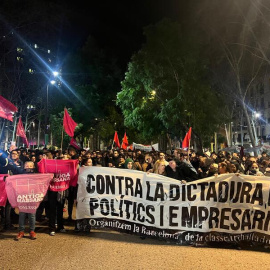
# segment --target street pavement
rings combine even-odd
[[[30,240],[27,236],[19,241],[14,241],[17,232],[0,232],[0,269],[66,269],[147,269],[209,269],[246,269],[261,269],[270,269],[270,254],[269,250],[259,251],[216,248],[207,248],[187,246],[181,246],[154,239],[146,239],[144,240],[137,236],[117,233],[119,232],[92,230],[90,234],[80,233],[75,233],[73,224],[66,225],[67,233],[59,233],[54,236],[48,235],[49,231],[45,222],[37,224],[37,240]]]

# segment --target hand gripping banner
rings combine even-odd
[[[6,204],[7,196],[5,187],[5,183],[4,178],[9,175],[5,174],[7,175],[3,174],[0,174],[0,206],[5,206]]]
[[[40,203],[43,199],[47,192],[50,182],[53,178],[53,174],[21,174],[10,176],[6,178],[6,190],[9,202],[13,208],[18,207],[19,211],[27,213],[35,213]]]
[[[63,191],[69,188],[69,186],[75,186],[77,185],[78,177],[77,169],[79,160],[58,160],[42,159],[38,164],[39,172],[42,173],[54,173],[54,177],[52,182],[50,184],[50,190],[55,191]]]
[[[139,171],[97,167],[82,167],[80,171],[78,184],[79,184],[77,199],[78,203],[76,214],[78,219],[88,219],[91,226],[99,228],[107,228],[135,234],[142,236],[168,239],[182,244],[187,243],[207,243],[212,242],[235,243],[243,241],[259,244],[270,245],[270,201],[269,196],[270,178],[229,174],[211,177],[185,184],[173,179],[155,174],[147,174]]]

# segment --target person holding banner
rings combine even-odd
[[[68,203],[68,220],[71,221],[72,221],[72,218],[73,206],[77,196],[77,186],[69,186],[68,191],[68,199],[67,197]],[[68,153],[70,157],[71,160],[76,160],[80,157],[79,156],[76,149],[72,146],[70,145],[68,148]]]
[[[148,154],[145,155],[145,160],[143,164],[142,165],[142,171],[146,172],[152,169],[153,169],[154,163],[155,163],[153,159],[152,155]]]
[[[0,152],[0,173],[3,174],[12,174],[14,175],[24,173],[22,166],[22,162],[19,159],[18,151],[14,149],[15,147],[16,146],[12,146],[10,150],[11,150],[11,158],[9,158],[9,153],[7,152]],[[3,226],[3,230],[16,230],[11,221],[11,212],[14,211],[9,202],[7,199],[5,207],[3,211],[4,212],[3,216],[4,216]]]
[[[134,162],[131,158],[127,158],[125,161],[124,166],[127,170],[128,169],[132,170],[136,169],[134,166]]]
[[[168,163],[170,162],[166,161],[165,157],[165,153],[161,152],[159,154],[159,158],[156,162],[156,163],[160,161],[165,163],[166,166],[170,164]]]
[[[165,177],[166,173],[165,171],[166,163],[164,161],[158,161],[154,164],[153,173],[161,175],[164,175]]]
[[[177,166],[175,159],[170,159],[169,162],[169,166],[168,164],[165,168],[166,174],[166,176],[174,179],[179,180],[181,181],[181,177],[179,169]]]
[[[36,218],[36,214],[34,213],[29,213],[20,211],[19,214],[19,232],[15,239],[17,241],[24,237],[25,225],[25,221],[26,215],[28,215],[28,219],[30,231],[29,235],[31,240],[35,240],[36,239],[35,226]],[[24,165],[24,169],[25,173],[34,173],[34,163],[30,161],[26,161]]]

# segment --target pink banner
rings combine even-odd
[[[4,177],[9,175],[5,174],[0,174],[0,206],[5,206],[6,204],[7,196],[5,186]]]
[[[12,207],[18,207],[20,212],[31,213],[35,213],[40,203],[43,199],[47,192],[50,182],[53,178],[53,174],[21,174],[17,175],[10,176],[6,178],[6,190],[9,201]]]
[[[38,164],[39,172],[44,173],[54,173],[54,178],[52,182],[50,184],[50,190],[55,191],[63,191],[69,188],[69,186],[75,186],[77,185],[78,177],[77,169],[79,161],[77,160],[60,160],[42,159]]]

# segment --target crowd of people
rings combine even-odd
[[[136,170],[162,175],[181,181],[183,184],[200,179],[216,175],[229,173],[244,174],[258,176],[270,176],[270,157],[264,152],[258,156],[241,155],[238,153],[229,153],[221,150],[218,153],[206,151],[199,154],[192,150],[187,152],[181,149],[176,149],[171,152],[151,151],[153,152],[144,152],[140,150],[134,150],[114,149],[106,151],[93,151],[82,149],[78,150],[71,146],[65,151],[53,151],[45,148],[42,150],[28,150],[23,148],[13,149],[9,152],[0,152],[0,174],[7,174],[38,173],[38,162],[42,159],[46,159],[79,160],[79,167],[88,166],[110,167],[114,168]],[[72,221],[72,214],[76,201],[77,187],[71,187],[63,192],[54,192],[49,190],[43,201],[41,203],[35,214],[23,213],[19,212],[19,231],[15,239],[18,240],[24,237],[25,225],[25,219],[28,214],[28,218],[30,231],[30,239],[36,239],[35,226],[36,220],[40,222],[48,219],[50,235],[54,236],[56,232],[65,233],[63,211],[65,211],[65,205],[67,205],[68,221]],[[6,206],[0,209],[1,214],[0,217],[2,230],[17,230],[12,221],[11,216],[14,211],[7,200]],[[76,221],[74,231],[79,231]]]

